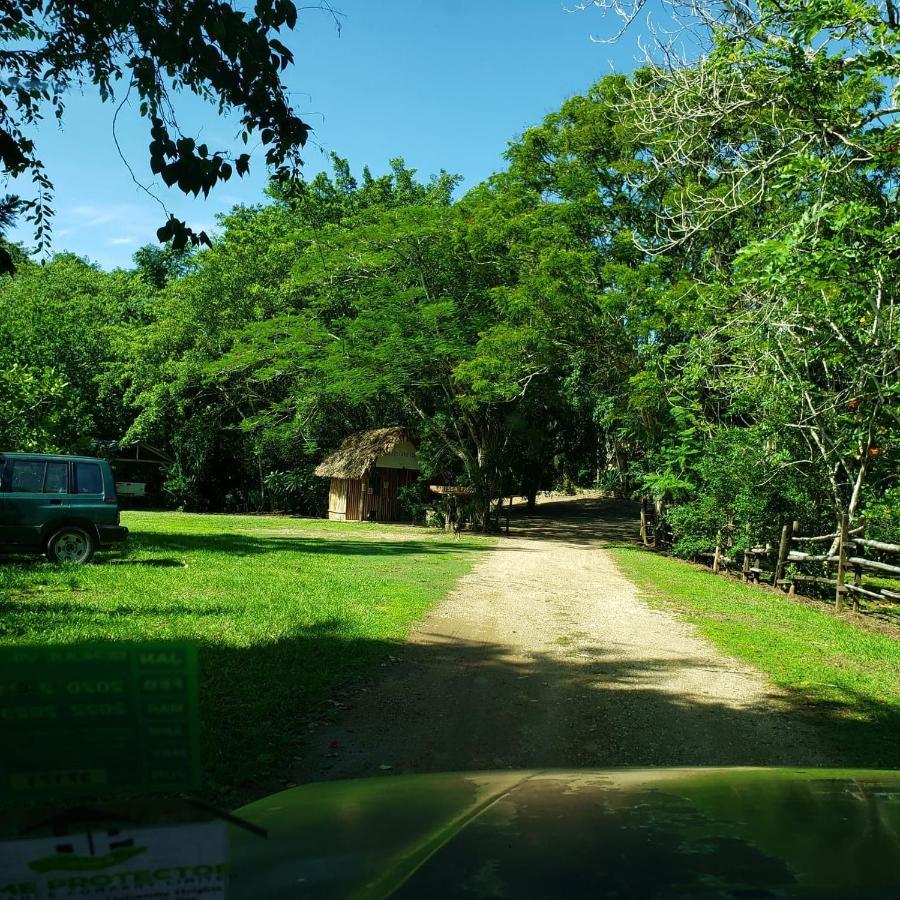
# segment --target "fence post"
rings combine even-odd
[[[720,573],[722,552],[722,532],[720,529],[717,533],[717,537],[713,563],[713,573],[717,574]]]
[[[748,582],[750,578],[750,572],[749,574],[751,553],[750,552],[752,544],[750,536],[750,526],[748,522],[746,529],[746,542],[747,546],[744,553],[742,572],[742,582]]]
[[[640,522],[640,534],[642,543],[644,546],[648,546],[647,523],[647,502],[645,497],[641,497]]]
[[[790,525],[785,524],[782,529],[777,560],[773,577],[773,586],[777,586],[780,579],[782,579],[789,551],[790,544],[792,536],[792,530]]]
[[[862,568],[858,565],[854,565],[854,585],[861,588],[862,576]],[[860,595],[854,591],[853,598],[853,611],[858,614],[860,611]],[[862,527],[861,537],[865,537],[865,533],[866,521],[865,517],[860,517],[857,521],[857,528]]]
[[[838,557],[838,567],[836,581],[835,607],[838,612],[842,611],[843,605],[844,595],[846,591],[845,585],[845,581],[847,561],[847,551],[849,524],[849,515],[845,512],[841,517],[839,534]]]
[[[799,533],[800,527],[798,520],[793,520],[791,527],[791,540],[793,540],[793,536]],[[792,597],[796,595],[796,583],[792,577],[787,594]],[[790,543],[789,541],[788,552],[788,559],[790,555]]]

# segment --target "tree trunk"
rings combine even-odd
[[[477,513],[477,521],[476,523],[480,531],[486,532],[490,530],[491,518],[491,494],[489,486],[485,485],[478,492],[476,496],[478,506]]]

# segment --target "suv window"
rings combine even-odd
[[[68,489],[68,464],[64,462],[47,462],[46,473],[44,480],[44,493],[66,493]]]
[[[12,492],[33,493],[41,493],[43,489],[46,463],[37,461],[23,460],[13,460],[9,462],[10,468],[8,479],[8,490]]]
[[[78,494],[102,494],[103,490],[103,485],[101,471],[99,465],[88,463],[75,463],[75,492]]]

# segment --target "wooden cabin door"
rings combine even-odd
[[[364,488],[365,492],[365,518],[380,522],[390,521],[390,484],[391,472],[381,469],[377,469],[369,475]]]
[[[365,481],[360,479],[347,480],[346,519],[349,521],[360,521],[365,519],[366,509]]]
[[[382,476],[380,480],[379,513],[378,517],[379,521],[390,522],[394,521],[394,506],[396,497],[397,483],[396,473],[389,470],[382,470]]]
[[[398,503],[399,488],[417,481],[418,473],[411,470],[399,470],[383,468],[376,470],[376,477],[371,480],[372,493],[369,497],[369,508],[374,513],[373,518],[378,521],[385,522],[396,522],[401,515]]]

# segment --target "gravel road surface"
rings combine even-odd
[[[511,533],[483,556],[447,599],[432,610],[371,683],[357,686],[343,701],[337,721],[314,726],[293,777],[299,782],[387,774],[511,768],[718,765],[826,765],[809,725],[788,710],[779,693],[756,672],[718,652],[672,614],[647,605],[637,588],[619,573],[606,547],[612,541],[635,538],[637,528],[631,508],[595,498],[543,503],[535,515],[514,515]]]

